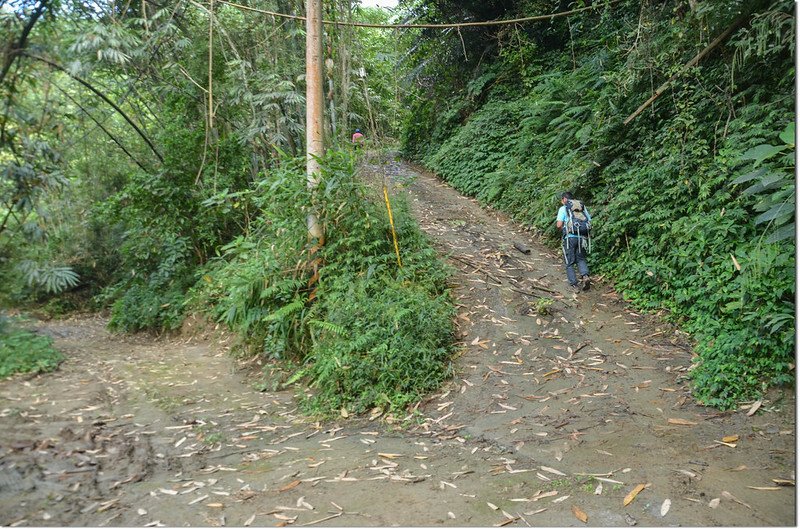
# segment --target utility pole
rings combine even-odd
[[[315,189],[319,183],[320,173],[319,159],[324,155],[324,140],[323,133],[324,117],[322,43],[322,0],[306,0],[306,102],[307,106],[306,119],[307,171],[307,184],[309,189]],[[317,241],[315,248],[323,243],[323,231],[313,210],[307,217],[309,239]]]

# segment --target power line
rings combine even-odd
[[[610,0],[601,5],[594,5],[567,11],[555,13],[548,15],[540,15],[513,19],[445,24],[376,24],[356,22],[346,22],[323,20],[323,24],[343,26],[348,26],[387,29],[397,29],[426,28],[439,29],[469,27],[491,26],[522,23],[526,22],[550,20],[583,12],[616,3],[622,0]],[[224,0],[214,0],[242,10],[252,11],[281,18],[303,21],[307,19],[301,16],[275,12],[247,6]]]

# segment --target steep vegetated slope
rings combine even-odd
[[[595,3],[596,9],[546,21],[486,28],[462,28],[455,34],[421,33],[415,48],[418,86],[405,127],[403,147],[407,156],[421,161],[457,188],[534,225],[558,241],[553,225],[559,191],[571,190],[590,205],[594,220],[593,271],[613,278],[620,290],[640,307],[666,311],[697,339],[698,364],[694,370],[695,394],[702,402],[725,408],[764,392],[769,385],[793,382],[795,266],[794,215],[794,55],[795,23],[793,2],[712,1],[624,2]],[[434,0],[417,5],[418,14],[431,20],[476,20],[546,14],[576,7],[571,3],[546,1],[494,2]]]

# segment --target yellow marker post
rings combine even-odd
[[[389,198],[388,193],[387,186],[384,184],[383,188],[384,196],[387,208],[390,223],[391,227],[394,245],[398,263],[398,267],[402,268],[402,264],[399,251],[399,247],[396,235],[392,212]]]

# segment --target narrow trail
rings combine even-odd
[[[407,189],[415,215],[454,268],[454,297],[459,304],[457,376],[419,406],[420,416],[405,425],[367,418],[319,424],[301,416],[291,392],[257,392],[250,374],[229,357],[227,340],[196,333],[168,339],[110,334],[102,318],[82,317],[38,324],[39,332],[52,336],[68,358],[56,373],[0,381],[0,524],[23,526],[275,526],[494,526],[583,526],[576,514],[585,513],[591,526],[649,525],[795,525],[795,488],[777,487],[773,479],[795,479],[795,395],[781,393],[750,417],[742,410],[726,414],[694,405],[682,380],[692,357],[684,336],[657,319],[634,313],[603,283],[576,297],[567,291],[559,258],[519,226],[461,196],[431,176],[395,162],[365,167],[373,177],[388,173],[395,186]],[[622,499],[639,484],[647,485],[627,507]],[[513,249],[514,241],[532,248],[530,256]],[[541,296],[554,300],[546,312]],[[672,502],[668,513],[661,515],[665,500]],[[739,439],[720,444],[729,435]]]

